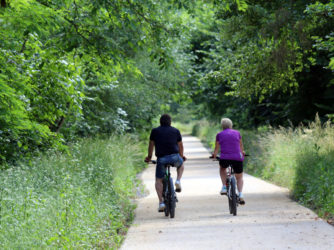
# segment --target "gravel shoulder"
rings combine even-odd
[[[129,230],[121,248],[125,250],[136,249],[154,250],[163,249],[291,249],[334,249],[334,227],[317,217],[315,213],[291,200],[288,196],[288,190],[271,184],[249,175],[245,175],[244,182],[244,191],[246,206],[238,206],[238,216],[229,215],[226,196],[218,195],[221,185],[218,170],[218,164],[207,158],[210,154],[197,138],[185,135],[184,140],[185,155],[189,158],[185,164],[185,170],[182,180],[182,193],[178,194],[178,200],[175,218],[171,219],[157,212],[158,201],[154,187],[154,175],[155,169],[153,164],[142,173],[141,178],[148,192],[148,196],[138,199],[135,220]],[[176,177],[176,170],[171,174]]]

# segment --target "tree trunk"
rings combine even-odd
[[[4,8],[7,6],[6,1],[7,0],[1,0],[1,7]]]

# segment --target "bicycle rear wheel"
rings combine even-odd
[[[169,201],[168,196],[169,190],[166,178],[164,178],[163,181],[163,198],[165,205],[165,207],[164,212],[166,217],[170,216],[169,215]]]
[[[230,213],[234,215],[235,217],[237,214],[237,203],[236,186],[236,182],[235,178],[232,177],[231,179],[230,186],[230,195],[229,199],[230,209]]]
[[[232,213],[232,208],[233,208],[231,192],[231,178],[228,178],[227,181],[227,195],[229,207],[229,211],[231,215]]]
[[[173,184],[173,180],[174,179],[170,178],[169,187],[169,203],[168,207],[169,207],[170,218],[174,218],[175,216],[176,201],[174,188]]]

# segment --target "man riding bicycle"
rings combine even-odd
[[[155,147],[155,154],[157,158],[156,172],[155,173],[156,179],[155,186],[156,190],[159,200],[159,206],[158,211],[161,212],[165,210],[165,205],[162,198],[163,186],[163,179],[165,172],[165,164],[173,164],[173,166],[177,167],[177,179],[175,182],[175,192],[181,192],[181,182],[180,182],[184,169],[183,163],[186,158],[184,157],[183,152],[183,147],[182,138],[179,130],[171,126],[171,117],[167,114],[163,114],[160,118],[160,126],[152,129],[148,148],[148,155],[145,159],[146,163],[151,160],[154,147]]]
[[[219,162],[220,168],[220,175],[222,183],[222,188],[219,194],[226,194],[227,190],[226,185],[226,178],[227,176],[226,169],[229,165],[233,168],[237,182],[237,186],[239,194],[239,201],[241,205],[244,205],[245,203],[242,191],[243,187],[243,162],[245,154],[241,136],[239,131],[232,129],[232,120],[226,118],[221,119],[222,131],[216,135],[216,142],[214,151],[213,158],[216,158],[220,147],[220,158]]]

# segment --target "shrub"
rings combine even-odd
[[[134,138],[115,136],[108,139],[84,139],[70,146],[70,155],[56,152],[51,152],[36,159],[27,164],[22,163],[18,166],[0,172],[0,247],[12,249],[57,248],[109,248],[113,249],[119,247],[128,226],[132,219],[134,206],[130,200],[134,196],[136,185],[136,173],[141,170],[140,163],[143,158],[141,144]]]

